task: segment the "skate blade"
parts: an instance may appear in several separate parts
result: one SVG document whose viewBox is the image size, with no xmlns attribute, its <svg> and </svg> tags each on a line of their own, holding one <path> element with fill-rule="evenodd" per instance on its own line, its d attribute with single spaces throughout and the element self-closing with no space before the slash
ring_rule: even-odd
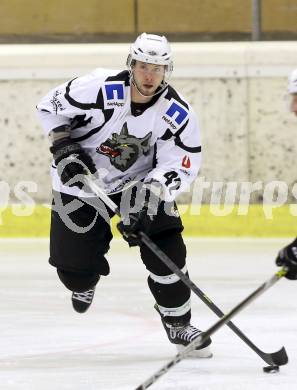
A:
<svg viewBox="0 0 297 390">
<path fill-rule="evenodd" d="M 198 350 L 194 350 L 187 354 L 187 358 L 212 358 L 213 356 L 213 355 L 210 349 L 210 345 L 206 347 Z M 176 345 L 178 352 L 179 353 L 184 351 L 185 347 L 186 346 L 180 345 Z"/>
</svg>

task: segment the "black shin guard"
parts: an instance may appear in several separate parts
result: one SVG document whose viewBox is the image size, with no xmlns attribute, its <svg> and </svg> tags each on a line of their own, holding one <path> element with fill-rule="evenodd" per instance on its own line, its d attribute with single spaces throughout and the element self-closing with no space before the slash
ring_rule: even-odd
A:
<svg viewBox="0 0 297 390">
<path fill-rule="evenodd" d="M 94 287 L 97 283 L 101 275 L 95 274 L 76 273 L 72 272 L 66 271 L 60 269 L 56 269 L 59 277 L 62 282 L 69 290 L 77 292 L 83 292 L 88 290 Z"/>
</svg>

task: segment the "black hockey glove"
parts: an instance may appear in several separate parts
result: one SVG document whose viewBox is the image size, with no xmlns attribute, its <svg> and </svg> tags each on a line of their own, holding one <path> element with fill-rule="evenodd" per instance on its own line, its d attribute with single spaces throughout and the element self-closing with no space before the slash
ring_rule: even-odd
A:
<svg viewBox="0 0 297 390">
<path fill-rule="evenodd" d="M 149 233 L 153 222 L 157 214 L 159 205 L 161 200 L 160 196 L 162 187 L 159 182 L 154 181 L 144 185 L 143 189 L 141 190 L 140 197 L 144 202 L 143 208 L 140 211 L 132 213 L 128 213 L 126 216 L 122 217 L 121 221 L 117 224 L 117 228 L 121 233 L 130 246 L 134 246 L 139 245 L 141 241 L 138 233 L 140 232 Z"/>
<path fill-rule="evenodd" d="M 91 157 L 85 151 L 80 144 L 74 142 L 70 139 L 66 139 L 50 147 L 50 150 L 53 155 L 54 160 L 57 167 L 58 173 L 64 185 L 75 186 L 79 187 L 81 189 L 84 185 L 81 176 L 77 178 L 79 180 L 72 180 L 78 175 L 84 175 L 88 174 L 88 169 L 92 174 L 96 173 L 96 168 L 94 163 Z M 68 184 L 69 180 L 71 182 Z"/>
<path fill-rule="evenodd" d="M 288 271 L 286 275 L 285 276 L 286 278 L 292 280 L 296 280 L 297 278 L 297 237 L 293 242 L 281 250 L 280 251 L 276 259 L 276 264 L 279 266 L 284 266 L 288 267 Z"/>
</svg>

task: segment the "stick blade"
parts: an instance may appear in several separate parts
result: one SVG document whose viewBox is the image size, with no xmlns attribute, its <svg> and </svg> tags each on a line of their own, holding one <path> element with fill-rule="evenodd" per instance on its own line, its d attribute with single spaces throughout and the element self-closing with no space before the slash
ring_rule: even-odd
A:
<svg viewBox="0 0 297 390">
<path fill-rule="evenodd" d="M 278 365 L 276 366 L 286 365 L 288 362 L 288 356 L 285 347 L 282 347 L 279 351 L 269 354 L 265 354 L 265 361 L 269 363 L 271 365 Z"/>
</svg>

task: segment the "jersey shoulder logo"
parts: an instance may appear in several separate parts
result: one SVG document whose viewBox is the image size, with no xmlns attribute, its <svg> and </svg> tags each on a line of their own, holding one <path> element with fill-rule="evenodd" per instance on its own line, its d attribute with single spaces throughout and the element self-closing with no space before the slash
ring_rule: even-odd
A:
<svg viewBox="0 0 297 390">
<path fill-rule="evenodd" d="M 104 104 L 106 109 L 109 109 L 117 106 L 120 107 L 124 106 L 125 94 L 124 82 L 111 81 L 107 81 L 104 83 L 103 90 Z"/>
<path fill-rule="evenodd" d="M 109 138 L 98 147 L 96 149 L 97 152 L 106 156 L 110 159 L 110 163 L 116 168 L 123 172 L 130 168 L 136 161 L 141 155 L 148 155 L 150 148 L 150 143 L 149 143 L 152 133 L 150 132 L 142 138 L 138 138 L 133 135 L 129 134 L 127 123 L 125 122 L 121 130 L 120 134 L 113 133 L 111 138 Z"/>
<path fill-rule="evenodd" d="M 186 120 L 189 114 L 186 108 L 179 102 L 173 98 L 170 100 L 170 104 L 169 107 L 166 112 L 162 117 L 165 122 L 167 122 L 172 129 L 178 129 Z"/>
</svg>

